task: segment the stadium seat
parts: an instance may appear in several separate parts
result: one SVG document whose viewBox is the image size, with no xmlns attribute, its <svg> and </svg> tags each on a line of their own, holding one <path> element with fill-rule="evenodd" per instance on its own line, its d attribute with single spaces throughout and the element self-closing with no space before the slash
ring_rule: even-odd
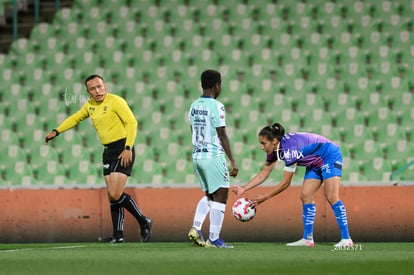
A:
<svg viewBox="0 0 414 275">
<path fill-rule="evenodd" d="M 3 184 L 7 184 L 8 188 L 12 189 L 16 187 L 31 187 L 36 186 L 37 182 L 34 177 L 32 169 L 25 160 L 17 160 L 19 161 L 14 161 L 6 167 L 0 167 L 0 171 L 5 180 L 0 180 Z"/>
<path fill-rule="evenodd" d="M 397 124 L 392 122 L 390 122 L 385 125 L 384 125 L 376 131 L 374 137 L 375 139 L 382 147 L 383 148 L 388 146 L 390 140 L 401 141 L 407 141 L 408 139 L 404 128 Z"/>
<path fill-rule="evenodd" d="M 16 130 L 19 134 L 21 137 L 24 134 L 28 133 L 29 129 L 32 130 L 37 127 L 36 126 L 37 122 L 36 124 L 37 117 L 35 112 L 30 112 L 26 113 L 19 113 L 11 120 L 17 125 Z"/>
<path fill-rule="evenodd" d="M 9 147 L 3 147 L 0 152 L 3 157 L 9 162 L 0 164 L 1 178 L 4 178 L 4 182 L 11 187 L 15 185 L 17 186 L 22 185 L 29 185 L 36 182 L 32 180 L 33 176 L 31 168 L 27 163 L 26 153 L 17 145 L 9 145 Z"/>
<path fill-rule="evenodd" d="M 4 149 L 1 150 L 6 150 L 8 146 L 12 145 L 16 145 L 16 140 L 18 140 L 18 134 L 12 130 L 10 126 L 8 124 L 4 123 L 4 126 L 1 128 L 0 133 L 0 142 L 4 145 Z M 8 125 L 10 127 L 7 127 Z M 4 127 L 5 125 L 6 127 Z"/>
<path fill-rule="evenodd" d="M 87 38 L 83 36 L 79 36 L 72 39 L 68 39 L 68 40 L 63 42 L 63 43 L 60 47 L 56 52 L 61 52 L 65 53 L 65 57 L 73 58 L 83 56 L 85 59 L 86 64 L 90 62 L 89 60 L 93 58 L 97 58 L 100 56 L 97 54 L 92 54 L 92 52 L 95 52 L 97 48 L 97 41 Z M 73 65 L 78 67 L 77 68 L 81 69 L 81 63 L 77 60 L 73 60 L 79 62 Z"/>
<path fill-rule="evenodd" d="M 96 163 L 92 163 L 89 159 L 72 159 L 68 162 L 66 157 L 65 161 L 66 171 L 67 176 L 70 180 L 70 183 L 76 186 L 94 186 L 98 184 L 98 176 L 100 175 L 100 171 L 97 166 Z M 103 183 L 103 179 L 102 180 Z"/>
<path fill-rule="evenodd" d="M 34 170 L 35 179 L 36 179 L 40 186 L 49 186 L 62 187 L 70 183 L 65 172 L 63 167 L 56 161 L 52 160 L 49 160 L 37 166 Z"/>
<path fill-rule="evenodd" d="M 351 128 L 353 124 L 354 125 L 365 125 L 364 122 L 364 118 L 363 116 L 357 109 L 353 108 L 348 108 L 341 110 L 337 113 L 333 110 L 332 126 L 336 128 L 341 132 L 339 133 L 349 133 L 349 128 Z"/>
<path fill-rule="evenodd" d="M 373 132 L 376 133 L 378 132 L 378 135 L 380 135 L 385 125 L 390 123 L 395 124 L 397 121 L 395 114 L 390 110 L 386 107 L 378 107 L 380 108 L 370 110 L 365 113 L 364 118 L 366 122 L 366 125 L 372 128 Z"/>
<path fill-rule="evenodd" d="M 392 109 L 397 112 L 401 109 L 403 109 L 410 108 L 413 104 L 414 100 L 412 95 L 413 94 L 407 91 L 403 91 L 400 93 L 398 93 L 390 95 L 387 100 L 388 101 L 388 105 L 391 106 Z"/>
<path fill-rule="evenodd" d="M 267 118 L 266 114 L 261 113 L 258 109 L 254 109 L 247 111 L 243 111 L 237 112 L 237 111 L 233 114 L 235 126 L 237 128 L 244 129 L 242 128 L 248 127 L 249 123 L 251 125 L 266 125 L 267 123 Z"/>
<path fill-rule="evenodd" d="M 392 167 L 390 163 L 388 161 L 381 157 L 376 157 L 370 160 L 367 160 L 359 164 L 360 165 L 362 166 L 364 171 L 364 175 L 371 181 L 376 181 L 389 182 L 390 176 L 392 172 Z"/>
<path fill-rule="evenodd" d="M 341 127 L 339 128 L 339 132 L 340 140 L 343 142 L 348 143 L 352 143 L 356 141 L 367 140 L 374 140 L 374 137 L 373 130 L 370 128 L 361 123 L 356 123 L 358 124 L 348 124 L 347 127 Z"/>
<path fill-rule="evenodd" d="M 337 113 L 345 109 L 350 107 L 354 107 L 354 103 L 351 96 L 349 94 L 342 92 L 338 92 L 340 93 L 331 93 L 324 95 L 323 100 L 322 98 L 324 105 L 324 109 Z"/>
<path fill-rule="evenodd" d="M 9 54 L 17 57 L 33 51 L 34 49 L 32 40 L 25 38 L 19 38 L 15 40 L 14 40 L 10 47 Z"/>
<path fill-rule="evenodd" d="M 194 171 L 192 162 L 187 160 L 186 158 L 177 158 L 172 161 L 168 162 L 170 163 L 166 163 L 165 170 L 166 168 L 166 177 L 164 177 L 164 183 L 194 183 L 195 177 L 195 173 Z"/>
<path fill-rule="evenodd" d="M 331 119 L 327 116 L 326 115 L 325 111 L 321 108 L 314 108 L 310 107 L 310 109 L 303 109 L 304 111 L 302 112 L 301 121 L 301 127 L 307 131 L 312 132 L 318 131 L 321 127 L 325 125 L 330 126 L 331 124 Z"/>
<path fill-rule="evenodd" d="M 45 145 L 42 143 L 40 144 L 35 144 L 34 143 L 32 147 L 28 147 L 30 148 L 30 155 L 32 168 L 35 170 L 38 166 L 42 165 L 45 161 L 49 160 L 58 161 L 59 159 L 58 153 L 53 144 Z"/>
<path fill-rule="evenodd" d="M 411 135 L 411 122 L 414 118 L 414 108 L 406 106 L 406 108 L 397 110 L 395 112 L 397 124 L 400 125 L 401 128 L 405 129 L 407 137 L 410 137 Z"/>
<path fill-rule="evenodd" d="M 81 23 L 81 20 L 84 14 L 83 10 L 79 9 L 81 8 L 76 7 L 76 3 L 79 1 L 75 1 L 75 3 L 73 7 L 72 8 L 64 7 L 60 9 L 56 12 L 52 22 L 54 26 L 62 26 L 72 22 Z"/>
<path fill-rule="evenodd" d="M 62 157 L 63 161 L 62 161 L 65 166 L 71 166 L 75 165 L 76 166 L 80 161 L 85 160 L 89 161 L 89 155 L 88 151 L 83 148 L 81 137 L 74 139 L 70 141 L 66 141 L 64 144 L 60 143 L 61 144 L 58 148 L 57 150 L 60 156 Z M 63 135 L 64 136 L 70 133 L 70 130 Z M 76 136 L 78 135 L 73 135 Z"/>
<path fill-rule="evenodd" d="M 41 42 L 45 40 L 47 40 L 54 37 L 55 35 L 55 28 L 53 24 L 43 22 L 35 25 L 31 31 L 30 35 L 30 39 L 35 42 L 36 45 Z"/>
<path fill-rule="evenodd" d="M 339 130 L 336 129 L 336 127 L 332 127 L 332 125 L 330 124 L 322 124 L 319 128 L 315 128 L 314 132 L 318 134 L 320 134 L 335 142 L 336 143 L 340 144 L 340 134 Z"/>
<path fill-rule="evenodd" d="M 100 64 L 100 57 L 88 49 L 84 50 L 81 48 L 76 48 L 78 49 L 73 48 L 73 49 L 77 54 L 73 56 L 73 60 L 75 68 L 79 68 L 83 74 L 91 74 L 91 72 L 95 72 L 97 68 L 101 67 Z"/>
<path fill-rule="evenodd" d="M 383 157 L 383 153 L 380 146 L 373 140 L 362 140 L 360 141 L 349 145 L 349 149 L 351 156 L 351 158 L 359 163 L 363 163 L 368 161 L 372 161 L 375 158 L 379 158 Z"/>
<path fill-rule="evenodd" d="M 294 112 L 289 109 L 283 109 L 281 110 L 275 110 L 272 112 L 267 114 L 268 117 L 267 121 L 271 123 L 267 124 L 272 124 L 278 122 L 285 126 L 285 128 L 290 132 L 300 131 L 300 115 Z"/>
<path fill-rule="evenodd" d="M 131 20 L 134 20 L 135 14 L 135 9 L 132 8 L 122 4 L 112 2 L 104 8 L 106 8 L 105 14 L 106 18 L 110 19 L 113 24 L 117 24 Z"/>
<path fill-rule="evenodd" d="M 140 184 L 158 184 L 165 183 L 162 169 L 161 164 L 151 159 L 142 159 L 144 160 L 137 159 L 136 163 L 136 167 L 142 167 L 142 170 L 135 171 L 132 175 Z"/>
<path fill-rule="evenodd" d="M 384 156 L 387 161 L 390 162 L 394 170 L 395 170 L 407 163 L 407 162 L 413 155 L 410 151 L 410 146 L 408 141 L 403 139 L 398 139 L 396 142 L 391 144 L 389 143 L 383 146 Z"/>
<path fill-rule="evenodd" d="M 364 173 L 364 167 L 358 164 L 357 161 L 351 160 L 347 169 L 343 169 L 343 172 L 342 181 L 346 181 L 356 185 L 362 182 L 373 181 L 367 177 L 366 173 Z"/>
<path fill-rule="evenodd" d="M 253 160 L 251 156 L 249 156 L 242 158 L 241 161 L 239 169 L 240 169 L 245 172 L 238 175 L 239 176 L 233 179 L 232 177 L 231 181 L 235 183 L 243 183 L 243 184 L 247 182 L 260 172 L 263 168 L 263 163 L 259 161 Z"/>
<path fill-rule="evenodd" d="M 21 130 L 25 127 L 29 126 L 33 126 L 34 122 L 36 118 L 36 106 L 28 100 L 24 98 L 21 98 L 16 100 L 10 104 L 10 108 L 16 114 L 12 117 L 7 118 L 9 119 L 13 122 L 17 123 L 17 131 Z"/>
</svg>

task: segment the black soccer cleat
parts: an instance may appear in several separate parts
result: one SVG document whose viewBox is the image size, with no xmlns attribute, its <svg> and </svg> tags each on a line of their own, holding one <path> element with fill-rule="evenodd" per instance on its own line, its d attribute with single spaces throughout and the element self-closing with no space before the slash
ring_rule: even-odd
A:
<svg viewBox="0 0 414 275">
<path fill-rule="evenodd" d="M 122 243 L 124 242 L 124 238 L 122 237 L 117 238 L 113 237 L 111 237 L 104 239 L 104 242 L 107 243 Z"/>
<path fill-rule="evenodd" d="M 141 226 L 141 242 L 148 242 L 150 240 L 152 232 L 152 220 L 150 218 L 146 218 L 146 224 L 143 226 Z"/>
</svg>

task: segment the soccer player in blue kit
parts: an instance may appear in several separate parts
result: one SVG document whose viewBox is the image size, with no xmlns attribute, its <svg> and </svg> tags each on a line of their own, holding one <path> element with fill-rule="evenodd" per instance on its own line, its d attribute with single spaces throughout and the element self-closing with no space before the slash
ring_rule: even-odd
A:
<svg viewBox="0 0 414 275">
<path fill-rule="evenodd" d="M 264 182 L 270 174 L 278 160 L 285 162 L 283 177 L 279 183 L 270 193 L 258 196 L 252 200 L 252 205 L 255 206 L 280 193 L 289 187 L 297 166 L 305 166 L 306 170 L 302 187 L 301 198 L 303 205 L 303 223 L 304 229 L 303 238 L 298 241 L 286 244 L 288 246 L 303 246 L 314 247 L 313 235 L 314 221 L 316 213 L 316 206 L 314 202 L 314 196 L 324 182 L 324 192 L 327 200 L 331 206 L 336 218 L 341 234 L 341 240 L 334 246 L 341 247 L 346 247 L 353 246 L 353 242 L 349 234 L 346 209 L 339 197 L 339 189 L 342 172 L 342 155 L 339 147 L 334 143 L 325 137 L 317 134 L 300 132 L 294 133 L 286 133 L 284 128 L 280 123 L 275 123 L 271 126 L 266 126 L 259 132 L 258 137 L 262 150 L 268 155 L 263 169 L 247 183 L 243 186 L 234 186 L 233 191 L 236 195 L 240 195 Z"/>
<path fill-rule="evenodd" d="M 194 170 L 199 180 L 202 191 L 206 193 L 200 200 L 197 205 L 193 221 L 193 225 L 188 234 L 189 239 L 199 246 L 205 247 L 222 248 L 232 248 L 232 246 L 227 244 L 219 237 L 224 219 L 224 215 L 230 184 L 229 176 L 237 177 L 238 169 L 230 148 L 230 143 L 225 128 L 226 124 L 225 119 L 225 109 L 223 104 L 216 99 L 219 95 L 221 91 L 221 76 L 219 72 L 214 70 L 206 70 L 201 75 L 201 84 L 203 91 L 203 95 L 196 100 L 191 104 L 188 118 L 191 125 L 193 151 L 192 155 Z M 210 222 L 209 237 L 207 241 L 204 240 L 201 229 L 206 216 L 210 213 Z M 230 173 L 227 167 L 226 156 L 229 158 L 231 168 Z"/>
</svg>

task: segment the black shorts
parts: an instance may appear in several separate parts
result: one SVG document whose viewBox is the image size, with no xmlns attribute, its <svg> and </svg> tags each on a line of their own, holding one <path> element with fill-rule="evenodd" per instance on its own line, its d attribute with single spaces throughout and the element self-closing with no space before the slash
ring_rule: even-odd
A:
<svg viewBox="0 0 414 275">
<path fill-rule="evenodd" d="M 102 156 L 103 162 L 103 172 L 104 176 L 111 174 L 113 172 L 119 172 L 125 174 L 130 177 L 132 168 L 135 158 L 135 151 L 133 146 L 132 149 L 132 162 L 126 167 L 121 167 L 119 156 L 125 148 L 125 143 L 126 139 L 122 139 L 112 143 L 104 145 L 103 158 Z"/>
</svg>

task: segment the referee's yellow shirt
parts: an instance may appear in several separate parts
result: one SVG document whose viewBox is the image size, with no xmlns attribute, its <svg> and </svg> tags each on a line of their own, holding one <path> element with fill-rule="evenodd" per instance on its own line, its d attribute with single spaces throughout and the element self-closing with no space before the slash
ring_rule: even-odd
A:
<svg viewBox="0 0 414 275">
<path fill-rule="evenodd" d="M 131 110 L 124 99 L 121 97 L 113 94 L 107 93 L 104 100 L 101 102 L 97 102 L 91 98 L 75 113 L 63 121 L 56 129 L 60 133 L 68 130 L 73 127 L 86 118 L 90 117 L 96 130 L 102 144 L 108 144 L 124 138 L 126 138 L 126 142 L 125 146 L 133 146 L 136 136 L 138 123 Z"/>
</svg>

